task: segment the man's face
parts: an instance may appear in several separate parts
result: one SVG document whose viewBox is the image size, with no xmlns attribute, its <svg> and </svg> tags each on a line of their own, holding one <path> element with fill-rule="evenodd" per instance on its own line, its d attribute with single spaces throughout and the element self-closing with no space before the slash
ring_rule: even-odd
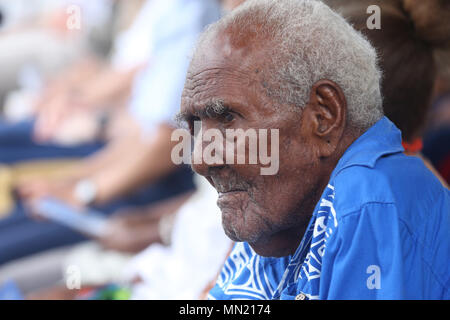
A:
<svg viewBox="0 0 450 320">
<path fill-rule="evenodd" d="M 262 164 L 235 164 L 192 164 L 194 170 L 205 177 L 218 191 L 218 205 L 222 212 L 222 222 L 226 233 L 232 240 L 249 242 L 251 244 L 266 244 L 282 234 L 297 229 L 305 224 L 305 219 L 309 220 L 310 215 L 315 204 L 318 185 L 318 166 L 313 145 L 308 142 L 308 126 L 303 125 L 301 112 L 278 104 L 267 96 L 264 90 L 266 74 L 264 49 L 252 50 L 241 48 L 231 48 L 225 36 L 195 58 L 190 67 L 182 98 L 181 112 L 191 128 L 194 121 L 201 121 L 202 133 L 212 128 L 220 130 L 226 137 L 225 129 L 279 129 L 279 150 L 272 149 L 270 138 L 268 142 L 268 152 L 279 152 L 279 171 L 274 175 L 261 175 Z M 214 101 L 221 101 L 226 108 L 226 112 L 213 116 L 209 115 L 204 109 Z M 196 137 L 193 159 L 201 141 L 201 137 Z"/>
</svg>

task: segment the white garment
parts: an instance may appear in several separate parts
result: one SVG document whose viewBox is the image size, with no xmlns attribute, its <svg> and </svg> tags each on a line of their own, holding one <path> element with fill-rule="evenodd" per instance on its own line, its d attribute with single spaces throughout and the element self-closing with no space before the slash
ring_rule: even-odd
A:
<svg viewBox="0 0 450 320">
<path fill-rule="evenodd" d="M 111 64 L 114 69 L 119 70 L 127 70 L 148 62 L 151 51 L 152 43 L 152 36 L 153 24 L 158 11 L 157 0 L 147 0 L 143 5 L 134 19 L 130 27 L 119 33 L 114 41 L 113 53 L 111 57 Z"/>
<path fill-rule="evenodd" d="M 158 11 L 147 18 L 152 18 L 151 29 L 152 33 L 148 41 L 152 44 L 143 46 L 150 49 L 147 68 L 136 77 L 130 102 L 129 112 L 149 136 L 151 132 L 158 125 L 162 123 L 172 123 L 175 114 L 179 111 L 182 92 L 192 51 L 199 35 L 207 24 L 214 22 L 220 18 L 220 6 L 216 0 L 153 0 L 155 5 L 149 8 Z"/>
<path fill-rule="evenodd" d="M 225 235 L 222 227 L 220 209 L 216 206 L 217 192 L 203 177 L 195 176 L 198 186 L 198 190 L 178 211 L 172 235 L 172 245 L 167 247 L 157 244 L 152 245 L 132 259 L 124 272 L 124 279 L 129 280 L 139 277 L 144 281 L 133 287 L 132 299 L 198 299 L 202 291 L 210 281 L 214 280 L 222 266 L 228 252 L 232 244 L 231 240 Z"/>
</svg>

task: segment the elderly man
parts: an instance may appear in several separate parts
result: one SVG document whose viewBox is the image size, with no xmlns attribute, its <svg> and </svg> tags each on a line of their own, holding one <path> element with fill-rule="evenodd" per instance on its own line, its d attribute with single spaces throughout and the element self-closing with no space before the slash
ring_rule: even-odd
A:
<svg viewBox="0 0 450 320">
<path fill-rule="evenodd" d="M 311 0 L 249 0 L 217 23 L 209 27 L 202 36 L 192 60 L 184 89 L 180 116 L 187 122 L 196 139 L 193 151 L 193 160 L 204 157 L 198 153 L 210 138 L 200 138 L 212 129 L 224 133 L 231 129 L 266 129 L 279 130 L 279 141 L 270 140 L 269 152 L 279 154 L 279 170 L 273 175 L 261 175 L 262 162 L 254 164 L 223 161 L 192 161 L 194 170 L 205 177 L 218 191 L 218 205 L 222 212 L 222 223 L 227 235 L 237 243 L 226 262 L 215 286 L 210 293 L 211 299 L 449 299 L 449 232 L 450 194 L 417 158 L 404 156 L 400 131 L 383 115 L 379 72 L 374 48 L 341 17 L 320 2 Z M 230 148 L 215 152 L 224 157 Z M 193 130 L 201 123 L 200 135 Z"/>
</svg>

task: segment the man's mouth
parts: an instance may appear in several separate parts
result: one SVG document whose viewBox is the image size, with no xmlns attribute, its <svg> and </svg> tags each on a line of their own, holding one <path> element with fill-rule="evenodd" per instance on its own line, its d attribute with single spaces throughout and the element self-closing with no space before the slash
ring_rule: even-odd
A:
<svg viewBox="0 0 450 320">
<path fill-rule="evenodd" d="M 235 181 L 231 181 L 235 179 L 219 179 L 211 177 L 211 181 L 214 187 L 218 193 L 220 198 L 221 195 L 236 193 L 239 192 L 247 192 L 247 186 L 244 186 L 244 183 L 239 183 Z"/>
<path fill-rule="evenodd" d="M 242 192 L 246 192 L 246 190 L 231 190 L 223 192 L 218 192 L 218 194 L 219 198 L 223 196 L 230 195 Z"/>
<path fill-rule="evenodd" d="M 223 210 L 227 208 L 229 209 L 231 208 L 235 208 L 236 204 L 236 202 L 245 201 L 243 200 L 248 199 L 247 196 L 248 195 L 246 190 L 233 189 L 222 192 L 218 192 L 217 204 L 220 209 Z"/>
</svg>

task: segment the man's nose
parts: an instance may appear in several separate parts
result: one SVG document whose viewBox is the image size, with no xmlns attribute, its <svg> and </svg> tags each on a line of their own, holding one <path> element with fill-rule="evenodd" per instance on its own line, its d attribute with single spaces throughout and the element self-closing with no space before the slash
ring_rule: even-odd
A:
<svg viewBox="0 0 450 320">
<path fill-rule="evenodd" d="M 208 177 L 210 169 L 224 166 L 225 164 L 224 138 L 220 131 L 216 129 L 207 129 L 205 130 L 201 130 L 194 139 L 194 146 L 192 152 L 191 161 L 192 169 L 199 174 Z"/>
</svg>

